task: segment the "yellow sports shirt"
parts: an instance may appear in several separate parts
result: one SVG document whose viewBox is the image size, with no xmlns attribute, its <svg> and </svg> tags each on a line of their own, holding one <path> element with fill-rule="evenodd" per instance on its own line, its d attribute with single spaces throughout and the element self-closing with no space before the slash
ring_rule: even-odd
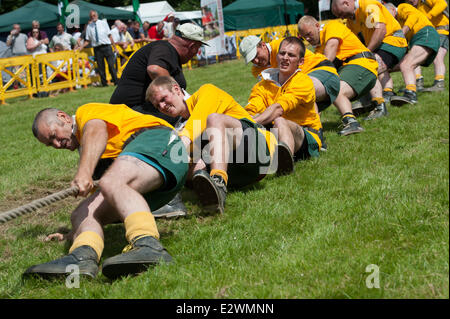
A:
<svg viewBox="0 0 450 319">
<path fill-rule="evenodd" d="M 401 33 L 401 28 L 398 22 L 385 7 L 385 6 L 376 0 L 356 0 L 355 3 L 356 10 L 355 15 L 355 20 L 347 19 L 347 25 L 355 34 L 362 33 L 366 46 L 369 45 L 370 41 L 375 30 L 376 23 L 383 23 L 386 27 L 386 34 L 383 40 L 384 43 L 397 47 L 407 47 L 407 42 L 405 38 L 393 34 L 396 32 Z"/>
<path fill-rule="evenodd" d="M 366 52 L 370 51 L 366 47 L 353 32 L 338 20 L 332 20 L 323 26 L 320 32 L 320 44 L 316 48 L 316 53 L 323 53 L 329 39 L 336 39 L 340 42 L 335 57 L 342 61 L 362 52 Z M 349 61 L 348 63 L 343 63 L 343 65 L 358 65 L 369 70 L 377 76 L 378 64 L 376 60 L 364 58 L 360 58 Z"/>
<path fill-rule="evenodd" d="M 443 27 L 447 26 L 448 30 L 449 20 L 443 13 L 443 12 L 447 6 L 447 2 L 444 0 L 419 0 L 417 8 L 419 11 L 423 12 L 437 30 L 438 34 L 448 35 L 450 31 L 441 29 L 438 27 Z"/>
<path fill-rule="evenodd" d="M 239 120 L 242 119 L 246 119 L 254 123 L 255 122 L 250 115 L 241 105 L 236 102 L 232 96 L 219 88 L 211 84 L 206 84 L 198 88 L 200 89 L 193 94 L 186 101 L 190 116 L 185 125 L 184 129 L 181 131 L 180 136 L 187 136 L 192 142 L 198 139 L 206 128 L 208 115 L 213 113 L 224 114 Z M 267 144 L 271 155 L 272 155 L 276 145 L 276 139 L 274 135 L 268 131 L 263 129 L 258 129 L 264 136 L 265 134 Z"/>
<path fill-rule="evenodd" d="M 428 19 L 424 14 L 410 4 L 403 3 L 398 6 L 397 11 L 397 19 L 402 27 L 405 26 L 409 27 L 410 31 L 406 35 L 407 41 L 408 39 L 408 43 L 414 35 L 423 28 L 427 26 L 433 27 L 432 23 Z"/>
<path fill-rule="evenodd" d="M 85 124 L 89 121 L 95 119 L 99 119 L 105 121 L 107 125 L 108 139 L 106 149 L 100 158 L 115 158 L 121 153 L 124 142 L 130 137 L 130 135 L 143 128 L 158 126 L 164 126 L 174 129 L 169 123 L 162 119 L 149 115 L 145 115 L 135 111 L 123 104 L 90 103 L 81 106 L 76 110 L 75 118 L 77 129 L 75 135 L 80 142 Z"/>
<path fill-rule="evenodd" d="M 318 64 L 322 62 L 327 60 L 327 59 L 323 54 L 319 53 L 315 53 L 306 48 L 305 53 L 304 59 L 304 63 L 301 65 L 299 67 L 302 73 L 307 74 L 317 70 L 324 70 L 332 73 L 338 76 L 337 70 L 336 70 L 334 66 L 324 66 L 316 67 Z"/>
<path fill-rule="evenodd" d="M 270 78 L 265 76 L 266 73 L 270 74 L 273 69 L 269 69 L 262 74 L 263 79 L 255 85 L 252 89 L 246 109 L 252 115 L 258 114 L 263 112 L 271 105 L 278 102 L 282 107 L 284 111 L 283 118 L 290 120 L 302 126 L 306 126 L 318 130 L 322 128 L 320 118 L 314 107 L 315 99 L 315 90 L 312 80 L 306 75 L 299 71 L 295 73 L 282 85 Z M 319 138 L 316 134 L 312 134 L 320 146 L 321 142 Z"/>
<path fill-rule="evenodd" d="M 278 39 L 274 40 L 267 44 L 271 47 L 269 62 L 270 60 L 270 65 L 265 67 L 261 67 L 254 65 L 252 67 L 251 71 L 253 75 L 255 78 L 264 70 L 270 68 L 274 68 L 278 67 L 277 60 L 276 58 L 278 53 L 280 44 L 284 38 L 280 39 Z"/>
</svg>

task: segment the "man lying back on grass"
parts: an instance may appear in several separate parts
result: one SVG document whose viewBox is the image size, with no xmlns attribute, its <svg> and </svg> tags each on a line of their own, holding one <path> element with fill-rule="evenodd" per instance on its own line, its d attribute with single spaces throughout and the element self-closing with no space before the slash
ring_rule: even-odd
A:
<svg viewBox="0 0 450 319">
<path fill-rule="evenodd" d="M 263 178 L 270 170 L 277 142 L 274 135 L 257 124 L 245 110 L 226 92 L 211 84 L 204 84 L 200 89 L 185 100 L 185 96 L 178 83 L 172 77 L 162 76 L 153 80 L 147 89 L 146 98 L 163 113 L 173 117 L 180 116 L 187 120 L 184 129 L 179 133 L 186 148 L 191 154 L 192 185 L 200 200 L 206 209 L 223 213 L 227 191 L 227 187 L 242 187 L 256 182 Z M 210 156 L 204 154 L 209 151 Z M 206 134 L 206 138 L 202 139 Z"/>
<path fill-rule="evenodd" d="M 27 269 L 23 276 L 37 276 L 45 278 L 68 275 L 67 265 L 78 265 L 80 274 L 95 277 L 98 272 L 98 264 L 104 248 L 103 225 L 123 221 L 130 250 L 105 260 L 102 269 L 103 274 L 110 278 L 142 272 L 149 266 L 157 264 L 161 261 L 170 262 L 172 258 L 159 242 L 159 235 L 155 220 L 151 212 L 168 203 L 184 184 L 188 168 L 186 152 L 177 154 L 175 162 L 168 154 L 173 154 L 172 150 L 183 148 L 181 141 L 173 127 L 165 121 L 151 115 L 144 115 L 133 110 L 124 105 L 116 105 L 97 103 L 91 103 L 79 107 L 73 117 L 60 110 L 51 108 L 40 111 L 36 116 L 32 128 L 34 135 L 41 143 L 58 149 L 79 150 L 80 156 L 77 172 L 71 185 L 78 187 L 80 196 L 88 196 L 72 213 L 71 218 L 73 237 L 73 242 L 68 255 L 46 263 L 33 266 Z M 100 189 L 95 192 L 92 177 L 95 168 L 100 158 L 116 158 L 99 183 Z"/>
</svg>

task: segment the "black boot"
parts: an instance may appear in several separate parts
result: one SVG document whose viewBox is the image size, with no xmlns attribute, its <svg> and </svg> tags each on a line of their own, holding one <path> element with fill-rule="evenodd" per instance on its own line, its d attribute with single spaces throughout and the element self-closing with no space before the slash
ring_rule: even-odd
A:
<svg viewBox="0 0 450 319">
<path fill-rule="evenodd" d="M 414 91 L 405 89 L 403 96 L 398 96 L 392 97 L 390 103 L 395 106 L 401 106 L 405 104 L 416 104 L 417 102 L 417 93 Z"/>
<path fill-rule="evenodd" d="M 389 115 L 388 114 L 387 108 L 385 103 L 380 103 L 382 104 L 377 104 L 375 107 L 364 120 L 371 120 L 379 118 L 385 116 Z"/>
<path fill-rule="evenodd" d="M 92 247 L 84 245 L 73 250 L 71 254 L 67 255 L 55 260 L 45 263 L 32 266 L 25 271 L 23 275 L 25 277 L 37 276 L 46 279 L 51 279 L 49 278 L 68 276 L 74 272 L 74 268 L 69 266 L 73 265 L 78 267 L 80 275 L 84 275 L 95 278 L 98 272 L 98 265 L 97 261 L 98 257 L 96 253 Z"/>
<path fill-rule="evenodd" d="M 132 240 L 130 245 L 126 247 L 121 254 L 109 258 L 104 261 L 102 268 L 102 273 L 107 277 L 111 279 L 115 279 L 122 276 L 132 275 L 144 272 L 148 267 L 156 265 L 162 261 L 168 263 L 172 262 L 172 258 L 167 251 L 156 238 L 149 236 L 145 236 L 143 237 L 138 237 Z"/>
<path fill-rule="evenodd" d="M 294 170 L 294 161 L 293 156 L 289 148 L 285 143 L 281 142 L 277 144 L 277 153 L 278 165 L 276 174 L 279 176 L 282 175 L 286 175 L 292 173 Z"/>
<path fill-rule="evenodd" d="M 200 170 L 195 172 L 192 179 L 193 188 L 205 210 L 223 213 L 224 209 L 227 191 L 227 188 L 224 181 L 222 177 L 217 175 L 210 176 L 208 172 L 204 170 Z"/>
<path fill-rule="evenodd" d="M 158 209 L 154 211 L 152 211 L 152 213 L 155 218 L 164 217 L 168 218 L 173 217 L 184 216 L 187 214 L 187 210 L 182 200 L 181 194 L 177 192 L 177 194 L 169 203 Z"/>
</svg>

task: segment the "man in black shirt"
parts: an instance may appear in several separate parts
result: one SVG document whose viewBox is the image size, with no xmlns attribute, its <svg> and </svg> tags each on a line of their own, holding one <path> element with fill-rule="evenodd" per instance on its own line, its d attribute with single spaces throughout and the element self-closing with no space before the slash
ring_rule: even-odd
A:
<svg viewBox="0 0 450 319">
<path fill-rule="evenodd" d="M 203 42 L 203 28 L 189 22 L 178 26 L 174 36 L 167 41 L 163 40 L 152 42 L 144 46 L 132 55 L 123 71 L 117 86 L 110 100 L 110 104 L 125 104 L 135 110 L 144 114 L 150 114 L 161 118 L 173 125 L 181 118 L 172 118 L 158 111 L 150 102 L 146 102 L 145 98 L 147 88 L 154 78 L 162 75 L 171 76 L 175 79 L 182 89 L 186 89 L 186 81 L 182 69 L 182 65 L 188 62 L 198 51 Z M 152 212 L 155 217 L 186 215 L 186 210 L 179 194 L 166 205 L 156 211 Z M 94 179 L 99 178 L 111 163 L 106 161 L 100 161 L 95 170 L 94 175 Z"/>
<path fill-rule="evenodd" d="M 124 70 L 117 86 L 110 100 L 110 104 L 124 104 L 139 112 L 146 114 L 150 114 L 164 119 L 173 125 L 178 119 L 168 117 L 160 112 L 149 102 L 145 102 L 145 94 L 148 87 L 154 78 L 162 75 L 171 76 L 177 81 L 181 88 L 186 89 L 186 81 L 183 74 L 182 65 L 188 62 L 198 51 L 203 42 L 203 32 L 202 28 L 191 23 L 186 23 L 179 26 L 174 36 L 166 41 L 163 40 L 150 43 L 138 50 L 129 60 Z"/>
</svg>

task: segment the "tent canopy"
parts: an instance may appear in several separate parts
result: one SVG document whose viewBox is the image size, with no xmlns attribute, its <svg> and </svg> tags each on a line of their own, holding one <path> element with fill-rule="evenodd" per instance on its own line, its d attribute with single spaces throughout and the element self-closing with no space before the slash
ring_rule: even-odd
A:
<svg viewBox="0 0 450 319">
<path fill-rule="evenodd" d="M 261 0 L 257 1 L 249 0 L 238 0 L 223 8 L 225 31 L 236 30 L 243 30 L 297 23 L 296 19 L 298 15 L 304 15 L 304 4 L 294 0 Z M 286 13 L 288 16 L 286 21 L 285 17 Z"/>
<path fill-rule="evenodd" d="M 54 27 L 59 20 L 58 7 L 54 5 L 37 0 L 33 0 L 22 7 L 10 12 L 4 14 L 0 16 L 0 32 L 7 32 L 11 30 L 13 24 L 20 24 L 22 30 L 27 30 L 31 29 L 31 22 L 35 20 L 39 21 L 41 28 L 47 28 Z"/>
<path fill-rule="evenodd" d="M 22 30 L 31 30 L 31 21 L 36 20 L 40 22 L 41 29 L 54 28 L 59 21 L 59 12 L 57 6 L 37 0 L 33 0 L 22 7 L 11 12 L 6 13 L 0 16 L 0 32 L 7 32 L 11 30 L 13 24 L 17 23 L 21 25 Z M 111 7 L 98 5 L 79 0 L 69 2 L 78 6 L 80 11 L 80 24 L 86 24 L 89 20 L 89 12 L 93 10 L 97 11 L 100 19 L 114 20 L 119 19 L 133 19 L 134 15 L 132 11 L 120 10 Z"/>
<path fill-rule="evenodd" d="M 201 19 L 201 11 L 188 11 L 176 12 L 172 6 L 166 1 L 157 1 L 155 2 L 145 3 L 141 3 L 138 12 L 142 22 L 147 21 L 153 24 L 158 22 L 162 20 L 170 13 L 174 13 L 176 18 L 178 18 L 182 21 L 184 20 Z M 124 7 L 117 7 L 117 9 L 121 9 L 129 11 L 133 11 L 133 6 L 126 6 Z"/>
<path fill-rule="evenodd" d="M 112 7 L 104 6 L 86 2 L 81 0 L 75 0 L 69 3 L 74 4 L 78 6 L 80 10 L 80 24 L 86 24 L 89 20 L 89 14 L 92 9 L 98 12 L 99 19 L 115 20 L 118 19 L 134 19 L 134 13 L 129 11 L 117 9 Z"/>
</svg>

